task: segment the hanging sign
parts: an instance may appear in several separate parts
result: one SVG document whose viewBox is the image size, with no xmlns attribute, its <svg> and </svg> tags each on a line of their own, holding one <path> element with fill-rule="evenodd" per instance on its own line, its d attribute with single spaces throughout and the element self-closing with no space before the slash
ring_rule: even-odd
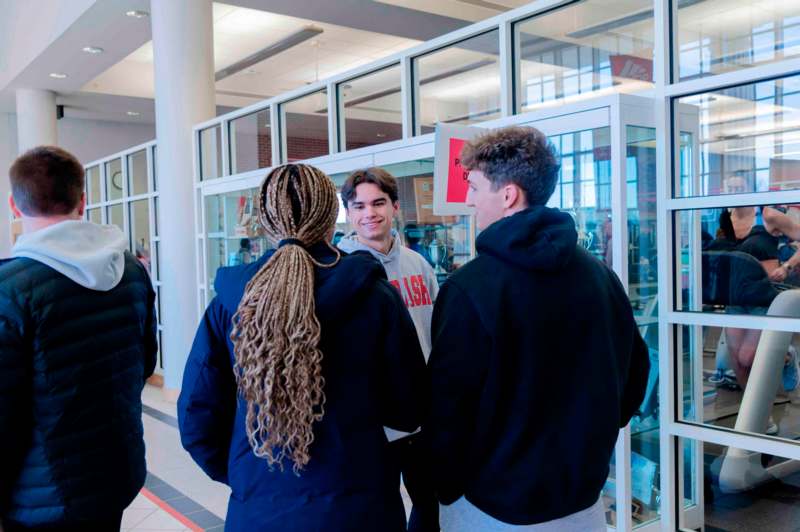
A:
<svg viewBox="0 0 800 532">
<path fill-rule="evenodd" d="M 485 129 L 472 126 L 456 125 L 437 123 L 435 133 L 434 156 L 434 184 L 433 213 L 438 216 L 463 215 L 473 214 L 473 210 L 465 205 L 468 187 L 467 178 L 468 172 L 460 165 L 460 157 L 461 151 L 466 142 L 483 133 Z"/>
</svg>

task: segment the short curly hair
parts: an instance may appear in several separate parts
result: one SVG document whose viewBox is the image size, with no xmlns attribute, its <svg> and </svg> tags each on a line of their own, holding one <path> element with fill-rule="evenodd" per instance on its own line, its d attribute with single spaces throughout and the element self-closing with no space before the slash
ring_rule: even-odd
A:
<svg viewBox="0 0 800 532">
<path fill-rule="evenodd" d="M 466 170 L 480 170 L 492 184 L 493 191 L 506 184 L 515 184 L 524 191 L 527 204 L 531 206 L 546 204 L 554 191 L 560 166 L 556 150 L 541 131 L 531 127 L 519 127 L 515 126 L 494 130 L 480 136 L 465 144 L 461 152 L 461 164 Z"/>
</svg>

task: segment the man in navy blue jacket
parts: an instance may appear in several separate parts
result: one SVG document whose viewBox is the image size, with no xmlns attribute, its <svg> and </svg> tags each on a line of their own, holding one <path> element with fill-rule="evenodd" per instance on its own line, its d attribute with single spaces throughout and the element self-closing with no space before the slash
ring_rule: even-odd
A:
<svg viewBox="0 0 800 532">
<path fill-rule="evenodd" d="M 122 512 L 141 489 L 146 475 L 141 396 L 145 380 L 154 370 L 157 352 L 154 292 L 146 269 L 127 249 L 127 237 L 115 226 L 101 226 L 82 220 L 85 205 L 83 168 L 71 154 L 53 146 L 35 148 L 17 159 L 10 170 L 12 211 L 21 219 L 23 231 L 12 251 L 13 259 L 0 262 L 0 519 L 7 532 L 26 530 L 119 530 Z"/>
<path fill-rule="evenodd" d="M 442 287 L 435 306 L 432 325 L 433 347 L 430 362 L 432 409 L 424 428 L 441 508 L 440 521 L 443 530 L 504 530 L 510 525 L 549 524 L 547 530 L 606 530 L 601 494 L 618 430 L 626 425 L 643 399 L 649 367 L 648 352 L 639 333 L 625 291 L 613 272 L 577 244 L 577 234 L 570 215 L 545 206 L 554 189 L 558 171 L 556 155 L 543 133 L 531 128 L 508 128 L 491 132 L 465 145 L 461 162 L 470 170 L 467 203 L 475 208 L 478 228 L 482 230 L 476 242 L 478 257 L 457 271 Z"/>
</svg>

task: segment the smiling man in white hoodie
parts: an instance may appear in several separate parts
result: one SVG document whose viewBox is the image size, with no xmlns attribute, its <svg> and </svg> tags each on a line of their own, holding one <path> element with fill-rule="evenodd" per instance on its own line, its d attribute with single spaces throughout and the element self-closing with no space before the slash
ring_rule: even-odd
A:
<svg viewBox="0 0 800 532">
<path fill-rule="evenodd" d="M 397 181 L 391 174 L 380 168 L 369 168 L 352 173 L 342 187 L 341 194 L 349 222 L 355 230 L 340 240 L 338 247 L 346 252 L 365 251 L 370 253 L 383 264 L 389 281 L 400 293 L 415 325 L 422 350 L 427 362 L 431 348 L 430 329 L 434 302 L 438 293 L 438 282 L 433 269 L 421 255 L 403 245 L 398 233 L 392 228 L 393 221 L 399 210 Z M 405 485 L 413 504 L 408 526 L 410 532 L 438 531 L 438 503 L 433 492 L 419 448 L 418 436 L 387 429 L 387 434 L 399 463 Z"/>
<path fill-rule="evenodd" d="M 119 530 L 121 514 L 143 485 L 146 472 L 143 439 L 141 393 L 145 380 L 154 370 L 157 350 L 154 294 L 146 269 L 127 250 L 126 236 L 115 226 L 101 226 L 82 220 L 85 205 L 83 168 L 74 156 L 57 147 L 45 146 L 33 149 L 18 158 L 9 171 L 12 193 L 10 208 L 22 221 L 23 231 L 12 251 L 12 258 L 0 261 L 0 476 L 0 520 L 6 532 L 25 530 Z"/>
</svg>

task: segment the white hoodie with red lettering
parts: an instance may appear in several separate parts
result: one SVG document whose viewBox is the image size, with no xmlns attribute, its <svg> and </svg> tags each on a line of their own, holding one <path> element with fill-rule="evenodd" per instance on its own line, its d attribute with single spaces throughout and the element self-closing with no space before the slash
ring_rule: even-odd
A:
<svg viewBox="0 0 800 532">
<path fill-rule="evenodd" d="M 399 291 L 415 325 L 422 351 L 427 362 L 431 349 L 431 322 L 434 302 L 438 293 L 439 286 L 433 269 L 423 256 L 403 245 L 398 233 L 392 230 L 394 241 L 390 251 L 386 254 L 377 251 L 359 241 L 355 231 L 339 240 L 338 247 L 349 254 L 355 251 L 367 251 L 380 261 L 384 268 L 389 282 Z"/>
</svg>

